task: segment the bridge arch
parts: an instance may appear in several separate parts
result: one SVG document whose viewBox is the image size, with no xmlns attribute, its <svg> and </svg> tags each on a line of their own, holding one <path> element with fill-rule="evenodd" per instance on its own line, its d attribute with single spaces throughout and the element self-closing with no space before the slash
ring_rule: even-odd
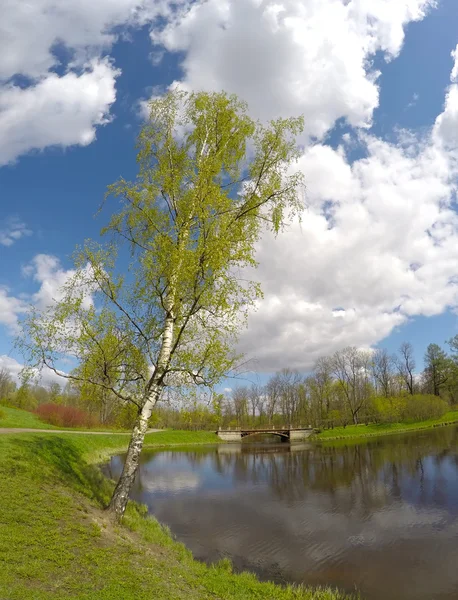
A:
<svg viewBox="0 0 458 600">
<path fill-rule="evenodd" d="M 248 428 L 244 429 L 240 428 L 234 429 L 222 429 L 220 428 L 215 432 L 222 441 L 233 442 L 241 441 L 245 437 L 256 435 L 274 435 L 278 437 L 283 441 L 301 441 L 313 434 L 313 430 L 311 427 L 305 428 L 299 428 L 281 427 L 279 428 L 251 429 Z"/>
<path fill-rule="evenodd" d="M 279 437 L 282 441 L 285 440 L 289 440 L 290 436 L 289 437 L 289 432 L 285 432 L 272 430 L 273 431 L 255 431 L 243 432 L 242 430 L 241 437 L 243 438 L 256 436 L 260 436 L 271 435 Z"/>
</svg>

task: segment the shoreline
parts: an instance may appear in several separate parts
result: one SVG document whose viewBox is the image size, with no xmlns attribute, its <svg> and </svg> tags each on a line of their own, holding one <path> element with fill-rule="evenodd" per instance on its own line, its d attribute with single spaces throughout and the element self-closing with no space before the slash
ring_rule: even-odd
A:
<svg viewBox="0 0 458 600">
<path fill-rule="evenodd" d="M 232 563 L 227 559 L 211 565 L 196 560 L 189 549 L 177 540 L 154 516 L 147 514 L 146 507 L 130 500 L 122 524 L 116 524 L 104 510 L 113 489 L 113 481 L 104 476 L 97 464 L 115 454 L 125 452 L 127 448 L 126 436 L 102 436 L 57 434 L 49 433 L 16 434 L 0 436 L 0 479 L 9 483 L 0 487 L 0 520 L 4 526 L 0 530 L 0 546 L 8 549 L 8 559 L 5 563 L 0 580 L 0 597 L 22 598 L 31 597 L 41 600 L 59 600 L 65 598 L 92 600 L 96 589 L 99 597 L 108 600 L 119 598 L 126 600 L 210 600 L 217 597 L 223 600 L 255 600 L 261 598 L 272 600 L 349 600 L 355 597 L 328 587 L 315 587 L 291 585 L 282 586 L 260 580 L 251 572 L 234 573 Z M 191 432 L 150 433 L 144 449 L 154 449 L 214 444 L 213 435 Z"/>
<path fill-rule="evenodd" d="M 318 437 L 322 434 L 319 434 L 311 437 L 310 441 L 321 443 L 331 441 L 336 441 L 361 439 L 408 433 L 428 430 L 440 427 L 446 427 L 456 425 L 458 425 L 458 417 L 450 420 L 437 422 L 420 422 L 417 424 L 413 425 L 398 423 L 393 425 L 404 425 L 406 426 L 395 429 L 389 429 L 378 431 L 369 431 L 365 433 L 353 432 L 351 430 L 349 434 Z M 374 425 L 359 425 L 355 427 L 374 427 Z"/>
</svg>

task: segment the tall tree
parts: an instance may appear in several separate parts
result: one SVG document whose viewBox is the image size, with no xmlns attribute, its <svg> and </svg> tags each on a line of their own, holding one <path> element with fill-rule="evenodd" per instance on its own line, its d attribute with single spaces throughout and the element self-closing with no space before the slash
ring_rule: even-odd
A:
<svg viewBox="0 0 458 600">
<path fill-rule="evenodd" d="M 377 390 L 382 392 L 385 397 L 389 397 L 391 393 L 394 373 L 393 374 L 394 360 L 389 354 L 386 349 L 377 349 L 374 353 L 372 359 L 372 372 Z"/>
<path fill-rule="evenodd" d="M 252 384 L 248 392 L 248 396 L 251 412 L 251 416 L 252 424 L 254 427 L 256 420 L 256 416 L 259 411 L 260 407 L 260 402 L 262 393 L 261 389 L 258 385 Z"/>
<path fill-rule="evenodd" d="M 281 389 L 281 383 L 279 374 L 277 373 L 270 378 L 265 387 L 266 397 L 266 404 L 267 416 L 269 425 L 273 425 L 274 417 L 279 406 L 280 401 Z"/>
<path fill-rule="evenodd" d="M 452 351 L 450 357 L 450 371 L 449 380 L 447 381 L 447 385 L 450 395 L 450 400 L 452 404 L 456 404 L 458 397 L 458 335 L 455 335 L 454 337 L 447 341 L 447 343 Z"/>
<path fill-rule="evenodd" d="M 371 360 L 371 353 L 352 347 L 348 347 L 334 353 L 332 360 L 332 368 L 347 408 L 350 413 L 354 424 L 358 424 L 360 411 L 363 409 L 367 402 L 371 392 L 369 380 L 369 376 Z"/>
<path fill-rule="evenodd" d="M 238 426 L 242 426 L 246 420 L 248 413 L 249 391 L 247 387 L 243 386 L 234 389 L 232 393 L 232 399 L 236 421 Z"/>
<path fill-rule="evenodd" d="M 283 368 L 278 374 L 280 398 L 280 406 L 285 424 L 291 425 L 294 421 L 299 408 L 301 397 L 301 386 L 303 383 L 303 379 L 297 371 L 287 368 Z"/>
<path fill-rule="evenodd" d="M 6 399 L 16 390 L 16 386 L 11 375 L 7 369 L 1 367 L 0 372 L 0 400 Z"/>
<path fill-rule="evenodd" d="M 439 345 L 433 343 L 428 345 L 424 358 L 425 368 L 423 373 L 424 383 L 427 391 L 437 396 L 439 396 L 449 377 L 450 371 L 450 361 L 445 352 L 441 349 Z"/>
<path fill-rule="evenodd" d="M 403 381 L 408 391 L 412 396 L 415 392 L 415 371 L 416 365 L 414 356 L 414 352 L 412 344 L 408 342 L 405 342 L 401 344 L 399 351 L 400 355 L 396 363 L 399 374 Z"/>
<path fill-rule="evenodd" d="M 188 94 L 176 91 L 151 102 L 149 118 L 138 138 L 138 177 L 133 183 L 121 179 L 109 188 L 109 194 L 120 199 L 122 206 L 102 231 L 110 240 L 102 246 L 89 241 L 75 256 L 75 274 L 62 291 L 62 299 L 43 312 L 32 311 L 25 323 L 22 345 L 29 365 L 40 367 L 45 365 L 58 374 L 61 357 L 72 355 L 80 361 L 78 372 L 67 376 L 108 389 L 122 401 L 135 403 L 138 411 L 122 474 L 115 488 L 109 509 L 120 518 L 124 514 L 151 414 L 165 386 L 198 384 L 214 385 L 234 364 L 233 344 L 250 308 L 261 294 L 259 285 L 240 276 L 243 268 L 255 265 L 255 246 L 267 225 L 279 233 L 284 219 L 302 209 L 302 175 L 290 168 L 298 156 L 296 137 L 303 128 L 303 118 L 275 120 L 266 125 L 255 122 L 248 116 L 246 105 L 233 96 L 222 93 Z M 128 272 L 123 272 L 125 257 L 120 248 L 123 241 L 127 241 L 130 257 Z"/>
</svg>

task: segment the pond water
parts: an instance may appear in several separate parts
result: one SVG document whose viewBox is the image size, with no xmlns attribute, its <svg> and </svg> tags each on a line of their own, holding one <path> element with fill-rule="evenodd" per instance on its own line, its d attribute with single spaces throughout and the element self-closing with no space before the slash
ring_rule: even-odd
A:
<svg viewBox="0 0 458 600">
<path fill-rule="evenodd" d="M 209 562 L 229 556 L 237 569 L 254 571 L 262 578 L 280 582 L 301 582 L 312 585 L 331 585 L 347 591 L 359 590 L 363 600 L 458 600 L 458 428 L 451 427 L 400 436 L 388 436 L 361 443 L 341 442 L 332 445 L 259 443 L 158 451 L 144 454 L 132 497 L 147 505 L 158 520 L 168 525 L 177 538 L 188 546 L 197 558 Z M 105 472 L 114 478 L 120 475 L 123 457 L 113 457 Z"/>
</svg>

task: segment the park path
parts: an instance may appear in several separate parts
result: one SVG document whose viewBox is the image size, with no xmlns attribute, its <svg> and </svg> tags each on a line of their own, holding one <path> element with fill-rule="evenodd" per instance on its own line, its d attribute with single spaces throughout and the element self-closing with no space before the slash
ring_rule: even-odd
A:
<svg viewBox="0 0 458 600">
<path fill-rule="evenodd" d="M 68 430 L 46 429 L 20 428 L 0 428 L 0 434 L 29 433 L 38 433 L 73 434 L 96 435 L 123 435 L 127 436 L 131 435 L 131 432 L 101 431 L 86 431 L 74 430 L 76 431 Z M 164 431 L 160 429 L 149 429 L 146 433 L 154 433 Z"/>
</svg>

